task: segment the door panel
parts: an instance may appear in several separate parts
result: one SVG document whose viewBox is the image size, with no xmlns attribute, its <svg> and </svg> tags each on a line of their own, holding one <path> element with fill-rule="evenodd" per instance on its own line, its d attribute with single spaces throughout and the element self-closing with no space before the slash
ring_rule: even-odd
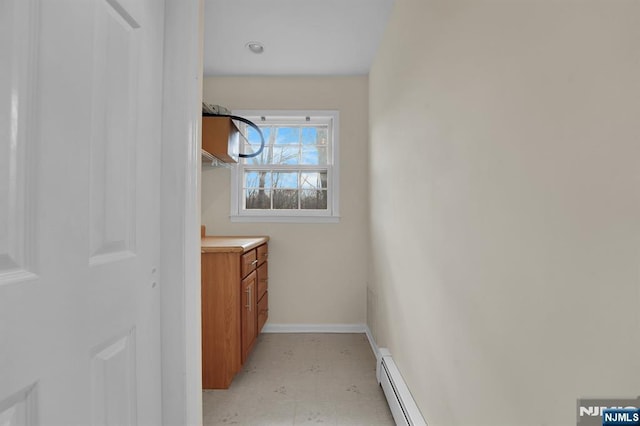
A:
<svg viewBox="0 0 640 426">
<path fill-rule="evenodd" d="M 34 51 L 37 46 L 37 30 L 38 20 L 35 0 L 0 0 L 0 56 L 3 60 L 0 66 L 0 144 L 0 285 L 32 278 L 34 240 L 33 236 L 34 218 L 32 211 L 34 196 L 29 185 L 36 176 L 30 166 L 34 160 L 31 148 L 33 135 L 26 117 L 33 114 L 34 106 L 33 99 L 35 84 L 35 59 Z"/>
<path fill-rule="evenodd" d="M 98 5 L 94 18 L 93 94 L 91 152 L 91 216 L 91 264 L 113 261 L 133 255 L 135 248 L 135 207 L 136 186 L 135 175 L 136 161 L 135 143 L 137 124 L 137 83 L 140 78 L 138 62 L 138 46 L 140 35 L 140 26 L 126 10 L 112 1 L 104 1 Z"/>
<path fill-rule="evenodd" d="M 0 55 L 5 58 L 0 65 L 0 424 L 87 425 L 161 425 L 160 394 L 160 319 L 157 268 L 159 257 L 159 176 L 161 128 L 163 2 L 155 0 L 0 0 Z"/>
<path fill-rule="evenodd" d="M 35 425 L 37 418 L 35 392 L 35 386 L 31 386 L 18 392 L 5 400 L 0 406 L 0 423 L 4 426 L 12 426 Z"/>
<path fill-rule="evenodd" d="M 131 331 L 98 349 L 91 360 L 92 397 L 92 413 L 94 425 L 136 425 L 136 399 L 135 388 L 136 380 L 135 373 L 136 369 L 135 358 L 135 329 Z"/>
</svg>

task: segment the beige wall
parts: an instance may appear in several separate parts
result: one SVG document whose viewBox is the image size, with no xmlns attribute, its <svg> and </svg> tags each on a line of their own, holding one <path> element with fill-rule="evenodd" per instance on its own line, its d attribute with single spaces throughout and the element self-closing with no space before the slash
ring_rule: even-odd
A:
<svg viewBox="0 0 640 426">
<path fill-rule="evenodd" d="M 271 239 L 270 247 L 269 284 L 270 322 L 277 324 L 361 324 L 365 323 L 368 225 L 367 218 L 368 200 L 367 196 L 368 78 L 355 77 L 315 78 L 270 78 L 242 77 L 206 78 L 204 82 L 204 100 L 233 109 L 332 109 L 340 111 L 340 209 L 341 219 L 339 224 L 323 224 L 231 223 L 229 219 L 230 207 L 230 171 L 226 169 L 204 169 L 202 179 L 202 219 L 209 234 L 228 235 L 269 235 Z"/>
<path fill-rule="evenodd" d="M 370 76 L 371 276 L 367 317 L 379 345 L 389 346 L 429 425 L 575 425 L 576 397 L 632 397 L 640 394 L 640 307 L 640 1 L 592 1 L 398 0 Z"/>
</svg>

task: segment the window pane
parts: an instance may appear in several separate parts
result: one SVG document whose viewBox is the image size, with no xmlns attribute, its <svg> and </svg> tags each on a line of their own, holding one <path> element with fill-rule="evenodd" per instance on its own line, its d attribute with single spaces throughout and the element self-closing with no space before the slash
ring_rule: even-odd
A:
<svg viewBox="0 0 640 426">
<path fill-rule="evenodd" d="M 266 157 L 266 164 L 288 164 L 293 165 L 298 164 L 298 160 L 299 152 L 298 146 L 287 146 L 277 146 L 271 147 L 267 150 Z"/>
<path fill-rule="evenodd" d="M 327 146 L 303 146 L 301 154 L 301 164 L 308 165 L 327 165 Z"/>
<path fill-rule="evenodd" d="M 247 189 L 245 192 L 245 203 L 246 209 L 271 209 L 271 191 L 267 190 Z"/>
<path fill-rule="evenodd" d="M 316 189 L 327 188 L 327 171 L 321 172 L 301 172 L 301 189 Z"/>
<path fill-rule="evenodd" d="M 318 132 L 317 139 L 317 145 L 328 146 L 328 127 L 324 126 L 326 127 L 319 127 L 317 128 Z"/>
<path fill-rule="evenodd" d="M 267 145 L 260 155 L 256 157 L 246 159 L 245 163 L 255 165 L 286 164 L 298 164 L 298 146 L 271 146 Z M 253 148 L 247 149 L 247 145 L 245 145 L 245 152 L 251 152 L 255 151 Z"/>
<path fill-rule="evenodd" d="M 246 126 L 246 135 L 248 140 L 250 144 L 259 146 L 261 142 L 260 137 L 257 131 L 251 126 Z M 269 143 L 271 132 L 271 127 L 265 127 L 259 126 L 262 132 L 265 139 L 265 144 Z"/>
<path fill-rule="evenodd" d="M 308 209 L 327 210 L 327 190 L 305 190 L 307 189 L 301 191 L 301 198 L 300 202 L 301 206 L 301 209 Z"/>
<path fill-rule="evenodd" d="M 302 144 L 307 145 L 316 145 L 317 143 L 317 128 L 313 127 L 306 127 L 302 129 Z"/>
<path fill-rule="evenodd" d="M 292 189 L 274 189 L 273 194 L 273 209 L 298 209 L 298 190 Z"/>
<path fill-rule="evenodd" d="M 249 171 L 245 173 L 245 188 L 270 188 L 272 185 L 272 179 L 271 172 L 263 171 Z"/>
<path fill-rule="evenodd" d="M 244 131 L 247 138 L 246 142 L 242 137 L 240 140 L 242 144 L 242 153 L 247 154 L 252 154 L 258 151 L 261 143 L 259 133 L 251 127 L 246 126 Z M 260 127 L 265 138 L 265 148 L 259 157 L 244 158 L 244 162 L 247 164 L 261 165 L 268 164 L 265 152 L 269 143 L 269 139 L 271 134 L 271 128 L 266 127 L 264 128 Z"/>
<path fill-rule="evenodd" d="M 247 155 L 254 154 L 259 149 L 259 145 L 250 145 L 245 143 L 242 147 L 242 153 Z M 257 157 L 245 158 L 243 159 L 245 163 L 254 164 L 263 164 L 263 160 L 262 162 L 261 159 L 262 155 Z"/>
<path fill-rule="evenodd" d="M 273 188 L 291 188 L 295 189 L 298 188 L 298 172 L 274 172 L 273 175 Z"/>
<path fill-rule="evenodd" d="M 277 130 L 277 136 L 275 142 L 277 144 L 300 144 L 300 127 L 278 127 Z"/>
</svg>

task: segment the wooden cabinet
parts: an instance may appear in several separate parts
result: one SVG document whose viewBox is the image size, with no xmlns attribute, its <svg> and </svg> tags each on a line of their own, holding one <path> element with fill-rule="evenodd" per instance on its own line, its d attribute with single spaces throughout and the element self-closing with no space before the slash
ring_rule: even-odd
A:
<svg viewBox="0 0 640 426">
<path fill-rule="evenodd" d="M 259 246 L 256 250 L 257 260 L 257 297 L 256 295 L 257 303 L 257 331 L 259 334 L 268 318 L 268 248 L 267 244 Z"/>
<path fill-rule="evenodd" d="M 247 276 L 250 272 L 254 270 L 257 264 L 257 259 L 256 250 L 252 250 L 245 253 L 241 256 L 241 261 L 242 275 L 243 277 Z"/>
<path fill-rule="evenodd" d="M 242 297 L 243 299 L 241 327 L 242 353 L 242 363 L 245 362 L 255 342 L 257 335 L 257 305 L 255 301 L 256 293 L 256 272 L 254 271 L 242 280 Z"/>
<path fill-rule="evenodd" d="M 257 272 L 257 292 L 256 297 L 258 301 L 264 296 L 268 288 L 268 264 L 265 262 L 258 267 Z"/>
<path fill-rule="evenodd" d="M 237 163 L 239 156 L 239 142 L 240 134 L 238 129 L 232 120 L 228 117 L 202 116 L 202 150 L 212 155 L 221 161 L 227 163 Z"/>
<path fill-rule="evenodd" d="M 257 328 L 258 334 L 261 330 L 268 317 L 268 297 L 267 293 L 268 287 L 268 264 L 265 257 L 265 261 L 257 268 L 257 295 L 256 297 L 258 302 L 257 315 L 258 319 L 257 324 Z"/>
<path fill-rule="evenodd" d="M 258 328 L 257 330 L 259 334 L 262 329 L 268 318 L 268 293 L 264 293 L 262 297 L 258 303 L 258 310 L 257 314 Z"/>
<path fill-rule="evenodd" d="M 202 237 L 202 339 L 203 389 L 226 389 L 249 355 L 256 341 L 257 336 L 268 318 L 268 268 L 267 264 L 268 252 L 267 237 Z"/>
</svg>

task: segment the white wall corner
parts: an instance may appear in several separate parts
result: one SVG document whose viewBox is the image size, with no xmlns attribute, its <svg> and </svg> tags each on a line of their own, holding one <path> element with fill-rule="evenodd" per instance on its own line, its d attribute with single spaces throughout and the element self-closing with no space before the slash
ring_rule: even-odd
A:
<svg viewBox="0 0 640 426">
<path fill-rule="evenodd" d="M 380 357 L 381 359 L 380 349 L 378 346 L 368 325 L 365 324 L 365 333 L 366 335 L 373 352 L 376 358 L 376 365 L 380 365 Z M 379 380 L 378 371 L 376 374 L 378 379 L 378 383 L 380 382 Z"/>
</svg>

